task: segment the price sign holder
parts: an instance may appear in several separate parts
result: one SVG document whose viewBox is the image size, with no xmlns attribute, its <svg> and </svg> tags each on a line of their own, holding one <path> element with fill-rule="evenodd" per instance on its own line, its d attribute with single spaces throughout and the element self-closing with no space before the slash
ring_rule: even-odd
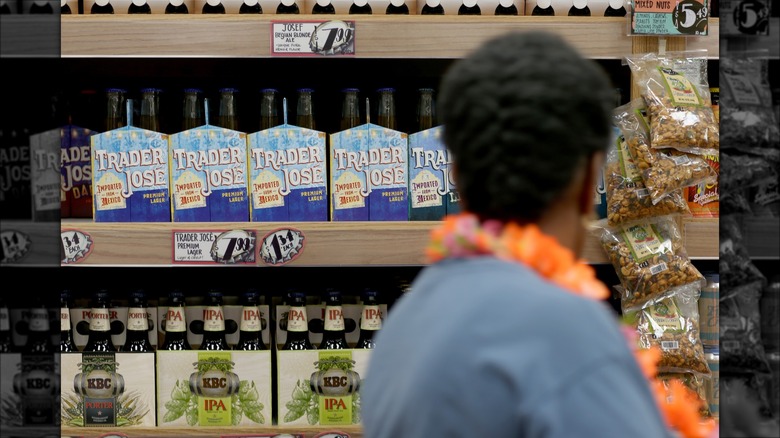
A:
<svg viewBox="0 0 780 438">
<path fill-rule="evenodd" d="M 256 256 L 256 234 L 254 230 L 174 230 L 172 234 L 172 264 L 179 264 L 241 265 L 255 264 Z"/>
<path fill-rule="evenodd" d="M 355 22 L 338 20 L 324 21 L 307 21 L 271 21 L 271 56 L 306 57 L 329 56 L 355 56 Z"/>
<path fill-rule="evenodd" d="M 707 36 L 709 29 L 709 0 L 630 0 L 630 14 L 627 15 L 629 25 L 628 36 Z"/>
</svg>

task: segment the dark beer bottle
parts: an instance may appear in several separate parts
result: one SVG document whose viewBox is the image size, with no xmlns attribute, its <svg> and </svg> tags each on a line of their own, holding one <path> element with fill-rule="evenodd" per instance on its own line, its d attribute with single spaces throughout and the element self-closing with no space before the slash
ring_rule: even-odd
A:
<svg viewBox="0 0 780 438">
<path fill-rule="evenodd" d="M 253 289 L 244 293 L 243 298 L 241 318 L 239 329 L 240 333 L 238 342 L 234 348 L 236 350 L 265 350 L 266 347 L 262 339 L 262 328 L 261 313 L 259 307 L 259 293 Z"/>
<path fill-rule="evenodd" d="M 48 0 L 33 0 L 32 4 L 29 11 L 30 14 L 53 14 L 54 12 L 52 7 Z"/>
<path fill-rule="evenodd" d="M 220 95 L 217 125 L 223 128 L 234 130 L 238 130 L 238 121 L 236 97 L 237 90 L 233 88 L 223 88 L 219 90 Z"/>
<path fill-rule="evenodd" d="M 288 313 L 286 330 L 287 334 L 285 343 L 281 350 L 314 350 L 309 338 L 308 318 L 307 315 L 305 293 L 294 291 L 289 293 L 290 307 Z"/>
<path fill-rule="evenodd" d="M 462 4 L 458 10 L 458 15 L 481 15 L 481 10 L 478 4 L 477 5 L 477 0 L 463 0 Z"/>
<path fill-rule="evenodd" d="M 513 1 L 514 0 L 500 0 L 495 10 L 494 15 L 518 15 L 518 10 Z"/>
<path fill-rule="evenodd" d="M 115 88 L 106 90 L 107 103 L 106 124 L 105 130 L 107 131 L 119 128 L 125 126 L 126 108 L 126 90 Z"/>
<path fill-rule="evenodd" d="M 389 5 L 387 7 L 385 13 L 388 15 L 409 15 L 409 7 L 405 4 L 404 0 L 391 0 Z"/>
<path fill-rule="evenodd" d="M 202 14 L 225 14 L 226 12 L 225 8 L 221 0 L 207 0 L 202 9 Z"/>
<path fill-rule="evenodd" d="M 169 303 L 165 318 L 165 334 L 163 343 L 161 347 L 162 350 L 192 350 L 187 338 L 187 323 L 185 311 L 185 300 L 182 291 L 173 291 L 169 293 Z"/>
<path fill-rule="evenodd" d="M 372 10 L 370 5 L 368 4 L 368 0 L 353 0 L 353 4 L 350 7 L 348 13 L 351 14 L 372 14 Z"/>
<path fill-rule="evenodd" d="M 276 14 L 299 14 L 300 12 L 298 5 L 296 4 L 295 0 L 281 0 L 279 5 L 277 7 Z"/>
<path fill-rule="evenodd" d="M 92 6 L 90 12 L 92 14 L 114 14 L 114 10 L 109 0 L 95 0 L 95 2 Z"/>
<path fill-rule="evenodd" d="M 624 0 L 609 0 L 609 4 L 608 7 L 605 11 L 604 16 L 607 17 L 625 17 L 627 12 L 624 6 Z M 711 12 L 714 12 L 712 8 L 711 7 Z M 715 2 L 711 4 L 716 4 Z M 715 14 L 711 16 L 716 16 Z"/>
<path fill-rule="evenodd" d="M 335 9 L 331 1 L 332 0 L 317 0 L 314 5 L 312 9 L 312 14 L 335 14 Z"/>
<path fill-rule="evenodd" d="M 278 91 L 276 89 L 269 88 L 261 90 L 261 121 L 260 119 L 261 130 L 268 129 L 279 125 L 278 107 L 277 98 Z"/>
<path fill-rule="evenodd" d="M 345 130 L 360 125 L 360 106 L 358 93 L 360 91 L 356 88 L 349 88 L 342 90 L 343 95 L 342 114 L 340 124 L 340 130 Z"/>
<path fill-rule="evenodd" d="M 133 0 L 128 8 L 128 14 L 150 14 L 152 13 L 150 5 L 148 4 L 148 0 Z"/>
<path fill-rule="evenodd" d="M 258 0 L 244 0 L 239 10 L 239 14 L 263 14 L 262 8 Z"/>
<path fill-rule="evenodd" d="M 72 14 L 71 8 L 70 7 L 67 3 L 67 0 L 61 0 L 61 15 L 64 14 Z"/>
<path fill-rule="evenodd" d="M 587 5 L 587 0 L 573 0 L 572 6 L 568 12 L 568 16 L 591 16 L 591 12 Z"/>
<path fill-rule="evenodd" d="M 421 15 L 444 15 L 444 11 L 443 7 L 440 2 L 440 0 L 425 0 L 425 4 L 421 11 Z"/>
<path fill-rule="evenodd" d="M 49 311 L 44 302 L 39 298 L 35 300 L 35 306 L 29 309 L 30 313 L 28 324 L 28 334 L 26 343 L 23 349 L 23 353 L 32 354 L 48 354 L 54 352 L 50 327 Z"/>
<path fill-rule="evenodd" d="M 159 108 L 160 94 L 160 90 L 153 88 L 147 88 L 142 90 L 140 118 L 139 128 L 140 128 L 152 131 L 160 132 L 160 123 L 159 116 L 160 112 Z"/>
<path fill-rule="evenodd" d="M 316 125 L 315 124 L 312 99 L 313 90 L 309 88 L 302 88 L 298 90 L 298 97 L 296 111 L 296 125 L 305 128 L 314 130 Z"/>
<path fill-rule="evenodd" d="M 223 296 L 221 292 L 214 290 L 208 292 L 203 313 L 203 339 L 199 350 L 229 350 L 230 348 L 226 340 L 226 335 L 224 315 L 222 306 L 223 300 Z"/>
<path fill-rule="evenodd" d="M 342 303 L 341 294 L 338 290 L 330 289 L 326 291 L 324 298 L 325 307 L 323 335 L 319 349 L 345 349 L 349 348 L 345 336 L 345 326 L 342 308 Z"/>
<path fill-rule="evenodd" d="M 11 327 L 9 310 L 3 298 L 0 296 L 0 353 L 6 353 L 13 352 L 14 350 L 10 328 Z"/>
<path fill-rule="evenodd" d="M 147 311 L 147 299 L 144 290 L 138 290 L 131 293 L 128 311 L 126 330 L 126 341 L 122 351 L 127 352 L 153 352 L 153 347 L 149 340 L 149 323 Z"/>
<path fill-rule="evenodd" d="M 89 327 L 89 335 L 87 343 L 83 351 L 86 352 L 117 352 L 111 338 L 110 304 L 109 293 L 105 290 L 100 290 L 94 294 L 92 298 Z"/>
<path fill-rule="evenodd" d="M 189 13 L 188 9 L 183 0 L 170 0 L 165 10 L 165 14 L 187 14 Z"/>
<path fill-rule="evenodd" d="M 360 320 L 360 335 L 356 347 L 362 349 L 373 349 L 375 345 L 374 337 L 375 333 L 381 330 L 382 322 L 382 317 L 378 299 L 378 291 L 371 289 L 366 289 L 363 294 L 363 303 L 362 312 Z"/>
<path fill-rule="evenodd" d="M 418 100 L 416 112 L 417 130 L 421 131 L 433 128 L 437 124 L 434 91 L 432 88 L 422 88 L 418 90 Z"/>
<path fill-rule="evenodd" d="M 74 342 L 70 311 L 70 306 L 72 298 L 70 291 L 66 290 L 61 292 L 60 303 L 61 304 L 60 331 L 61 334 L 60 339 L 60 352 L 77 352 L 78 349 Z"/>
<path fill-rule="evenodd" d="M 377 89 L 379 95 L 378 99 L 377 114 L 377 125 L 392 129 L 396 129 L 395 106 L 395 90 L 392 88 L 383 88 L 378 90 Z"/>
<path fill-rule="evenodd" d="M 536 16 L 554 16 L 555 12 L 551 4 L 551 0 L 537 0 L 536 5 L 532 11 L 531 15 Z"/>
<path fill-rule="evenodd" d="M 204 124 L 203 111 L 203 100 L 201 90 L 193 88 L 184 89 L 183 115 L 182 130 L 187 130 L 201 126 Z"/>
</svg>

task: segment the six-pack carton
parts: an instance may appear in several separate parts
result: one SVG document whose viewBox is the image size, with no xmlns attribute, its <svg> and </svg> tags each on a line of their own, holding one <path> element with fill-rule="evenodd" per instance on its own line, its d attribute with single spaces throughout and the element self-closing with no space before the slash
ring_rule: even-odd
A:
<svg viewBox="0 0 780 438">
<path fill-rule="evenodd" d="M 86 128 L 69 125 L 62 128 L 61 133 L 61 189 L 63 193 L 61 200 L 65 204 L 62 208 L 62 217 L 87 218 L 92 217 L 93 212 L 92 199 L 91 138 L 96 132 Z"/>
<path fill-rule="evenodd" d="M 451 157 L 441 138 L 443 128 L 439 126 L 409 135 L 409 194 L 410 220 L 423 220 L 430 221 L 442 219 L 445 215 L 457 212 L 459 199 L 455 183 Z"/>
</svg>

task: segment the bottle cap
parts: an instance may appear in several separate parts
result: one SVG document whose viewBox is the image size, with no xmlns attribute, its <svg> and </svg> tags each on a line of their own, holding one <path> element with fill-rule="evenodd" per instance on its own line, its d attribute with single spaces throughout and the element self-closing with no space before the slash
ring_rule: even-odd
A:
<svg viewBox="0 0 780 438">
<path fill-rule="evenodd" d="M 312 93 L 315 91 L 311 88 L 301 88 L 297 90 L 300 93 Z"/>
<path fill-rule="evenodd" d="M 261 93 L 278 93 L 278 90 L 274 88 L 263 88 L 265 89 L 261 89 Z"/>
<path fill-rule="evenodd" d="M 234 93 L 238 92 L 238 89 L 234 88 L 227 87 L 225 88 L 220 88 L 219 91 L 221 93 Z"/>
<path fill-rule="evenodd" d="M 382 93 L 391 92 L 389 93 L 395 92 L 395 89 L 390 87 L 385 87 L 387 88 L 381 88 L 377 90 L 378 93 Z"/>
<path fill-rule="evenodd" d="M 108 93 L 126 93 L 127 91 L 127 90 L 119 88 L 109 88 L 105 90 L 107 94 Z"/>
<path fill-rule="evenodd" d="M 146 304 L 146 294 L 144 290 L 140 289 L 132 292 L 131 291 L 130 298 L 130 303 L 133 304 Z"/>
<path fill-rule="evenodd" d="M 251 289 L 243 293 L 243 298 L 245 303 L 250 304 L 257 304 L 259 301 L 260 294 L 259 293 L 256 289 Z"/>
<path fill-rule="evenodd" d="M 342 89 L 343 94 L 344 93 L 348 93 L 352 92 L 357 93 L 360 91 L 358 88 L 344 88 L 346 89 Z"/>
<path fill-rule="evenodd" d="M 706 273 L 705 275 L 705 279 L 714 283 L 719 283 L 719 273 Z"/>
<path fill-rule="evenodd" d="M 196 88 L 186 88 L 182 91 L 184 91 L 184 93 L 202 93 L 202 89 Z"/>
<path fill-rule="evenodd" d="M 93 294 L 93 297 L 94 301 L 99 302 L 108 302 L 109 300 L 109 294 L 107 290 L 99 290 Z"/>
<path fill-rule="evenodd" d="M 142 94 L 143 93 L 147 93 L 156 92 L 158 93 L 162 91 L 161 89 L 157 88 L 144 88 L 140 90 Z"/>
</svg>

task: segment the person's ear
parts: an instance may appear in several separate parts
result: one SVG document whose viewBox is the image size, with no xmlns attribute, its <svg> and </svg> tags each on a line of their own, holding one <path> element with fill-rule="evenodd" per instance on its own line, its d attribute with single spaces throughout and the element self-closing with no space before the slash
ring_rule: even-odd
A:
<svg viewBox="0 0 780 438">
<path fill-rule="evenodd" d="M 592 219 L 594 212 L 594 196 L 595 190 L 600 181 L 603 170 L 605 159 L 605 153 L 600 151 L 594 153 L 587 158 L 585 165 L 585 170 L 580 192 L 579 197 L 579 209 L 580 215 L 584 218 Z"/>
</svg>

